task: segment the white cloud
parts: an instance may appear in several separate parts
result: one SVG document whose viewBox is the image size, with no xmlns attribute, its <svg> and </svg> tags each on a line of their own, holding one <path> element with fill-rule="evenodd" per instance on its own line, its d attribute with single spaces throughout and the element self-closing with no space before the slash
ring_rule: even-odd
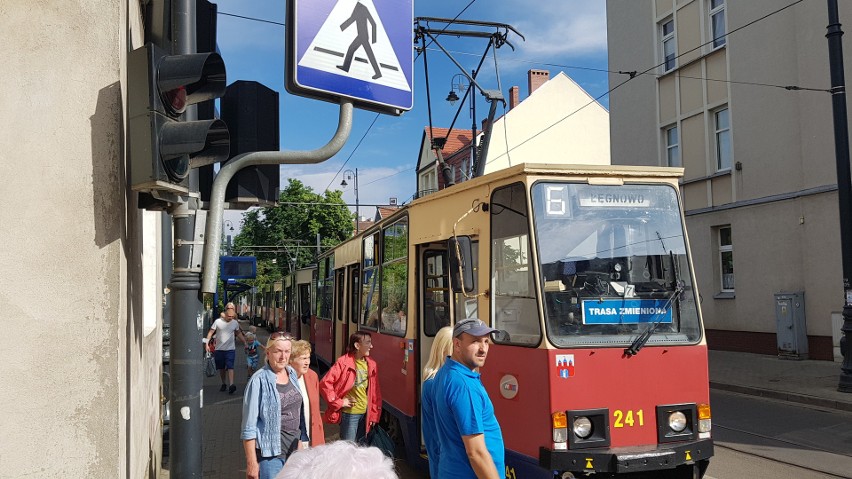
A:
<svg viewBox="0 0 852 479">
<path fill-rule="evenodd" d="M 530 9 L 526 1 L 513 0 L 508 4 L 519 12 L 530 14 L 511 22 L 525 37 L 526 41 L 516 44 L 522 56 L 528 56 L 535 60 L 547 61 L 551 58 L 565 55 L 582 56 L 601 54 L 606 51 L 606 9 L 605 2 L 598 0 L 586 1 L 571 0 L 556 2 L 549 2 L 546 8 Z"/>
</svg>

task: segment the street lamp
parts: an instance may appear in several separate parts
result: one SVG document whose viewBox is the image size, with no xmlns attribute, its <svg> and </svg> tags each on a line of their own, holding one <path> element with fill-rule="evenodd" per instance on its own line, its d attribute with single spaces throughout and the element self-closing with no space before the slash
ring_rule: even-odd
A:
<svg viewBox="0 0 852 479">
<path fill-rule="evenodd" d="M 360 233 L 360 217 L 359 204 L 358 185 L 358 181 L 357 168 L 354 170 L 348 169 L 343 172 L 343 179 L 341 183 L 342 188 L 348 186 L 347 179 L 352 180 L 354 179 L 355 203 L 356 207 L 356 234 Z"/>
<path fill-rule="evenodd" d="M 228 234 L 226 236 L 226 250 L 228 255 L 232 255 L 232 235 Z M 233 223 L 229 220 L 225 220 L 222 226 L 229 228 L 229 231 L 234 231 Z"/>
<path fill-rule="evenodd" d="M 476 129 L 476 123 L 475 102 L 473 93 L 471 90 L 472 86 L 466 75 L 460 73 L 454 75 L 451 80 L 451 89 L 446 99 L 453 106 L 459 99 L 457 92 L 465 91 L 465 95 L 469 98 L 469 107 L 472 124 L 471 129 L 470 154 L 470 163 L 469 168 L 473 168 L 476 160 L 476 149 L 475 145 Z M 475 79 L 476 71 L 471 70 L 471 77 Z M 468 171 L 464 171 L 464 176 L 469 177 Z"/>
</svg>

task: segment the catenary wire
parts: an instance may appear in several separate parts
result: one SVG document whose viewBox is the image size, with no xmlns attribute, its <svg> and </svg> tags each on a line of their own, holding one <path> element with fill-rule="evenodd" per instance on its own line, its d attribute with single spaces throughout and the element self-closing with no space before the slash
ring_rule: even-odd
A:
<svg viewBox="0 0 852 479">
<path fill-rule="evenodd" d="M 285 23 L 268 20 L 259 18 L 240 15 L 219 11 L 216 12 L 221 15 L 239 18 L 247 20 L 265 23 L 273 24 L 281 26 L 285 26 Z"/>
<path fill-rule="evenodd" d="M 359 140 L 355 147 L 341 166 L 330 182 L 326 188 L 327 191 L 340 173 L 358 149 L 360 145 L 371 130 L 373 126 L 376 122 L 380 115 L 377 113 L 373 120 L 367 129 Z"/>
</svg>

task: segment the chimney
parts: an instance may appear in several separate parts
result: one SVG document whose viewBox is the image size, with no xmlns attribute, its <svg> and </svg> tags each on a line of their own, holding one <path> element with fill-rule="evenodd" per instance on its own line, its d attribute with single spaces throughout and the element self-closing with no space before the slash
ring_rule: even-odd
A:
<svg viewBox="0 0 852 479">
<path fill-rule="evenodd" d="M 520 103 L 519 96 L 519 86 L 512 86 L 509 91 L 509 106 L 510 110 L 516 107 Z"/>
<path fill-rule="evenodd" d="M 548 81 L 549 77 L 549 71 L 543 70 L 532 69 L 528 71 L 528 77 L 529 93 L 530 95 L 543 84 Z"/>
</svg>

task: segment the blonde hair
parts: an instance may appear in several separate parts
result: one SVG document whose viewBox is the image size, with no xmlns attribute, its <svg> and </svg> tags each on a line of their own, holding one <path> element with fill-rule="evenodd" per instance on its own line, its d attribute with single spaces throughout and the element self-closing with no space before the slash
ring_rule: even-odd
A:
<svg viewBox="0 0 852 479">
<path fill-rule="evenodd" d="M 311 346 L 309 342 L 304 340 L 292 341 L 291 359 L 301 356 L 306 353 L 310 354 L 311 350 Z"/>
<path fill-rule="evenodd" d="M 431 348 L 429 358 L 423 369 L 423 381 L 433 378 L 437 372 L 445 362 L 447 356 L 452 355 L 452 327 L 446 326 L 438 331 L 435 336 Z"/>
</svg>

